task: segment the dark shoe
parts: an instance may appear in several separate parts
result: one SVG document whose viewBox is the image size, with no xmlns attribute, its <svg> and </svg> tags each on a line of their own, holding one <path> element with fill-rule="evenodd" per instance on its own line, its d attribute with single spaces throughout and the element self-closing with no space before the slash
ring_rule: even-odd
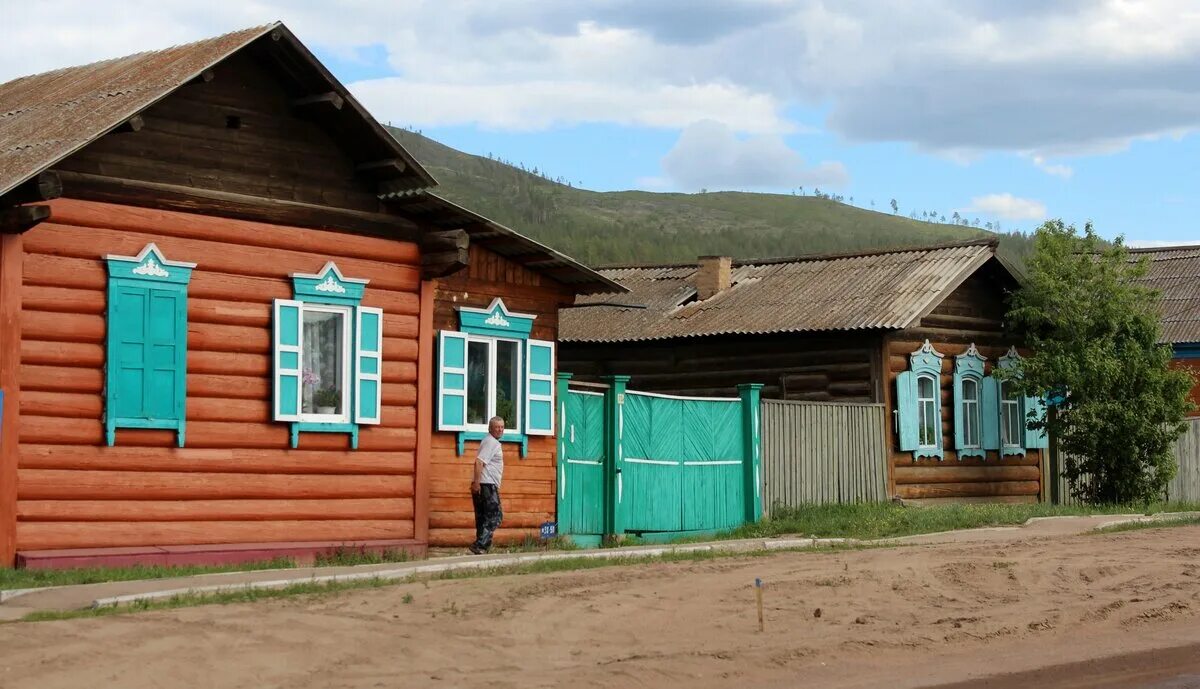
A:
<svg viewBox="0 0 1200 689">
<path fill-rule="evenodd" d="M 474 545 L 471 545 L 468 549 L 472 554 L 479 555 L 486 554 L 487 551 L 480 549 Z"/>
</svg>

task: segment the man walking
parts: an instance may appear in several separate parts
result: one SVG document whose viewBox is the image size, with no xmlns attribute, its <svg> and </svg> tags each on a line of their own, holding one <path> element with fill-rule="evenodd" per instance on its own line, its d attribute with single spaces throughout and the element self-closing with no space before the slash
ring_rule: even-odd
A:
<svg viewBox="0 0 1200 689">
<path fill-rule="evenodd" d="M 471 485 L 475 515 L 476 539 L 469 549 L 472 554 L 484 554 L 490 550 L 494 531 L 499 527 L 503 516 L 499 491 L 503 470 L 503 457 L 501 444 L 499 440 L 504 434 L 505 423 L 503 418 L 497 416 L 490 419 L 487 436 L 482 439 L 474 465 L 473 481 Z"/>
</svg>

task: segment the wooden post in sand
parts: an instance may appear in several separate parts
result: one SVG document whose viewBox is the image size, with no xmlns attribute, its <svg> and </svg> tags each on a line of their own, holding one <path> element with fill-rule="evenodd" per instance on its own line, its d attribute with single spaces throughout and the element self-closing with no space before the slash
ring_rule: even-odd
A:
<svg viewBox="0 0 1200 689">
<path fill-rule="evenodd" d="M 763 604 L 762 582 L 761 578 L 755 578 L 755 586 L 759 631 L 763 633 L 764 629 Z"/>
</svg>

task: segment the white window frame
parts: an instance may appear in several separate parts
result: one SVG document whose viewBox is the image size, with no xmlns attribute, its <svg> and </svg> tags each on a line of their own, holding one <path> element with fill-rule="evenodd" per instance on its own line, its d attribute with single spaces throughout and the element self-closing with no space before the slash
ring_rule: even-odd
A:
<svg viewBox="0 0 1200 689">
<path fill-rule="evenodd" d="M 940 449 L 941 443 L 940 382 L 938 377 L 928 373 L 921 373 L 916 376 L 918 421 L 918 449 Z M 933 444 L 922 443 L 922 436 L 926 427 L 925 411 L 927 402 L 931 403 L 935 419 Z M 923 378 L 932 381 L 933 397 L 921 397 L 921 382 Z"/>
<path fill-rule="evenodd" d="M 515 419 L 505 419 L 506 435 L 521 430 L 524 414 L 522 407 L 525 403 L 524 388 L 525 361 L 524 341 L 515 338 L 493 337 L 468 334 L 465 350 L 466 367 L 465 378 L 466 383 L 465 392 L 466 412 L 464 416 L 465 429 L 469 432 L 488 432 L 488 426 L 486 422 L 482 424 L 471 423 L 468 418 L 471 402 L 469 375 L 471 359 L 470 343 L 474 342 L 487 344 L 486 411 L 485 417 L 490 420 L 496 415 L 496 393 L 498 389 L 497 373 L 498 375 L 497 356 L 499 342 L 509 342 L 515 346 L 517 357 L 515 372 L 516 376 L 516 398 L 513 405 Z"/>
<path fill-rule="evenodd" d="M 964 442 L 963 449 L 982 449 L 982 407 L 981 403 L 982 393 L 982 386 L 981 381 L 972 376 L 963 376 L 960 382 L 962 389 L 962 408 L 958 411 L 963 414 L 963 428 Z M 966 386 L 969 382 L 975 389 L 975 396 L 969 397 L 966 393 Z M 971 419 L 970 408 L 973 404 L 975 411 L 975 426 L 971 428 Z M 968 434 L 973 434 L 974 443 L 966 443 Z"/>
<path fill-rule="evenodd" d="M 998 391 L 1000 418 L 1001 448 L 1024 448 L 1023 425 L 1024 419 L 1022 407 L 1022 398 L 1018 395 L 1009 401 L 1006 396 L 1006 386 L 1011 390 L 1012 383 L 1008 381 L 1000 381 Z M 1005 411 L 1011 406 L 1011 412 L 1017 420 L 1017 439 L 1008 438 L 1009 426 Z"/>
<path fill-rule="evenodd" d="M 303 413 L 303 397 L 300 407 L 300 421 L 306 423 L 330 423 L 349 424 L 356 391 L 354 390 L 355 380 L 351 373 L 351 366 L 356 348 L 352 333 L 352 322 L 355 318 L 354 307 L 327 304 L 300 302 L 300 368 L 302 376 L 305 369 L 304 334 L 304 314 L 309 311 L 342 314 L 342 332 L 343 342 L 341 367 L 343 384 L 341 405 L 343 412 L 338 414 Z"/>
</svg>

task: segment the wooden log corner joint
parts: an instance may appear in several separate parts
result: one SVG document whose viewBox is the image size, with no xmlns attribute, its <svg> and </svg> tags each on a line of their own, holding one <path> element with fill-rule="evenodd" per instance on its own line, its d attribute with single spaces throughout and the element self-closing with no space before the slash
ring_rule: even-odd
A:
<svg viewBox="0 0 1200 689">
<path fill-rule="evenodd" d="M 422 261 L 422 278 L 431 279 L 445 276 L 467 267 L 469 263 L 469 236 L 464 229 L 426 232 L 421 239 Z"/>
</svg>

